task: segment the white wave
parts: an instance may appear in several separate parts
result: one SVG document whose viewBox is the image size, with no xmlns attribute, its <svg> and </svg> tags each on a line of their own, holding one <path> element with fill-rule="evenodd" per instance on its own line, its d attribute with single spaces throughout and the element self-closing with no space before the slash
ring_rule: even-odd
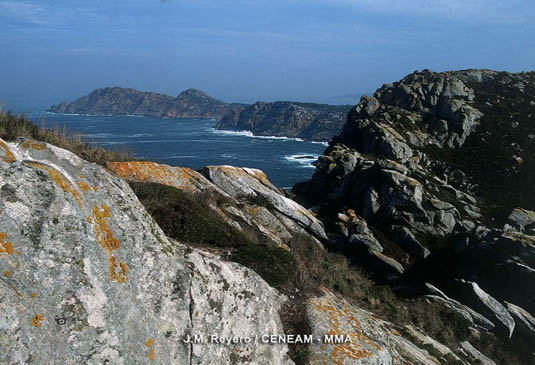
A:
<svg viewBox="0 0 535 365">
<path fill-rule="evenodd" d="M 214 128 L 210 128 L 207 130 L 215 134 L 226 135 L 236 135 L 250 137 L 255 137 L 252 132 L 248 131 L 237 131 L 223 130 L 219 130 Z"/>
<path fill-rule="evenodd" d="M 300 167 L 309 168 L 315 168 L 315 166 L 311 164 L 316 161 L 319 156 L 320 155 L 312 154 L 307 154 L 303 153 L 301 154 L 289 155 L 284 157 L 284 159 L 291 162 L 300 164 L 302 166 Z"/>
<path fill-rule="evenodd" d="M 243 130 L 239 131 L 225 130 L 219 130 L 214 128 L 210 128 L 207 130 L 215 134 L 228 135 L 237 135 L 244 136 L 252 138 L 265 139 L 278 140 L 295 141 L 304 142 L 305 140 L 300 138 L 296 138 L 281 136 L 263 136 L 255 135 L 250 131 Z M 323 143 L 321 142 L 315 142 L 318 143 Z"/>
<path fill-rule="evenodd" d="M 92 134 L 86 134 L 87 137 L 92 138 L 109 138 L 118 137 L 117 135 L 109 133 L 96 133 Z"/>
<path fill-rule="evenodd" d="M 132 135 L 125 135 L 124 137 L 130 138 L 147 137 L 153 136 L 153 134 L 134 134 Z"/>
<path fill-rule="evenodd" d="M 327 142 L 314 141 L 310 141 L 310 143 L 323 145 L 324 146 L 329 146 L 329 143 Z"/>
</svg>

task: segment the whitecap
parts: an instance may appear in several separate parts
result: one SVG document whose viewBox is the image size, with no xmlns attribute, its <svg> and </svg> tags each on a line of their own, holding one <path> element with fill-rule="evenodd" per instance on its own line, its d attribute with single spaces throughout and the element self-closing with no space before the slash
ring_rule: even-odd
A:
<svg viewBox="0 0 535 365">
<path fill-rule="evenodd" d="M 252 138 L 265 139 L 275 140 L 292 141 L 304 142 L 306 140 L 299 138 L 288 137 L 282 136 L 265 136 L 255 135 L 250 131 L 243 130 L 239 131 L 229 130 L 219 130 L 214 128 L 210 128 L 207 130 L 215 134 L 228 135 L 233 135 L 244 136 Z"/>
<path fill-rule="evenodd" d="M 320 155 L 313 154 L 309 154 L 301 153 L 299 154 L 289 155 L 284 157 L 284 159 L 291 162 L 300 164 L 302 168 L 315 168 L 315 166 L 311 164 L 316 161 L 319 156 Z"/>
</svg>

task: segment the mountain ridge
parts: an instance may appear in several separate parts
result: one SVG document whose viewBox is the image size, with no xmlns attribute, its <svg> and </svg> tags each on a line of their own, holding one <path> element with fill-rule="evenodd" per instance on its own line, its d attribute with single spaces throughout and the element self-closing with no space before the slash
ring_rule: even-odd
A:
<svg viewBox="0 0 535 365">
<path fill-rule="evenodd" d="M 98 115 L 132 115 L 177 118 L 185 118 L 220 119 L 231 110 L 244 108 L 244 104 L 230 104 L 214 98 L 199 90 L 191 88 L 183 91 L 175 98 L 166 94 L 140 91 L 135 88 L 112 87 L 98 88 L 87 95 L 83 96 L 72 102 L 65 102 L 49 107 L 48 112 Z"/>
</svg>

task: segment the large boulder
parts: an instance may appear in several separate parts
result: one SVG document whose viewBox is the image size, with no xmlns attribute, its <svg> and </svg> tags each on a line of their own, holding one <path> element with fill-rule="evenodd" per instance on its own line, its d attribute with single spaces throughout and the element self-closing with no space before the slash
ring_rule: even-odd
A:
<svg viewBox="0 0 535 365">
<path fill-rule="evenodd" d="M 37 363 L 93 364 L 160 363 L 216 364 L 237 362 L 289 364 L 286 345 L 270 345 L 252 342 L 227 345 L 188 344 L 183 341 L 189 335 L 204 336 L 205 343 L 213 335 L 228 337 L 269 333 L 280 334 L 284 332 L 278 314 L 283 298 L 254 272 L 236 264 L 221 261 L 218 257 L 187 248 L 167 238 L 145 210 L 125 181 L 108 173 L 100 166 L 86 162 L 71 153 L 47 144 L 24 141 L 9 143 L 0 140 L 0 299 L 0 362 L 14 364 L 31 362 Z"/>
<path fill-rule="evenodd" d="M 272 206 L 277 217 L 293 227 L 290 228 L 304 230 L 320 241 L 327 239 L 322 222 L 317 219 L 311 212 L 299 204 L 283 195 L 268 179 L 265 173 L 258 169 L 246 168 L 242 168 L 231 166 L 208 166 L 200 170 L 200 171 L 207 179 L 231 196 L 236 199 L 249 196 L 256 197 L 260 197 L 267 200 Z"/>
</svg>

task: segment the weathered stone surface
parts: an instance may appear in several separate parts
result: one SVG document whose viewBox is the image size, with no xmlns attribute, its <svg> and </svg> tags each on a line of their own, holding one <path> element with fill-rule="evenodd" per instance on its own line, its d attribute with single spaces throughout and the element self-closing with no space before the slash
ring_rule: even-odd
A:
<svg viewBox="0 0 535 365">
<path fill-rule="evenodd" d="M 297 225 L 318 239 L 323 240 L 327 239 L 323 225 L 312 213 L 302 206 L 294 201 L 280 194 L 276 187 L 272 185 L 265 174 L 260 170 L 248 168 L 241 168 L 230 166 L 208 166 L 200 170 L 200 171 L 207 179 L 231 196 L 237 199 L 246 196 L 260 196 L 268 200 L 279 214 L 288 218 Z"/>
<path fill-rule="evenodd" d="M 170 166 L 143 161 L 135 161 L 131 162 L 123 162 L 109 163 L 108 168 L 120 177 L 129 180 L 143 182 L 155 182 L 174 187 L 187 192 L 194 193 L 211 192 L 223 197 L 231 203 L 218 207 L 215 203 L 210 206 L 226 219 L 228 224 L 240 229 L 252 228 L 266 238 L 279 245 L 284 245 L 297 234 L 311 235 L 312 239 L 317 241 L 316 237 L 322 238 L 309 233 L 304 220 L 295 221 L 293 217 L 300 217 L 297 213 L 292 216 L 285 215 L 284 212 L 288 212 L 296 207 L 311 217 L 315 219 L 310 212 L 291 200 L 282 196 L 278 189 L 272 185 L 263 172 L 257 170 L 228 167 L 237 176 L 242 176 L 242 184 L 252 183 L 257 190 L 261 184 L 263 193 L 282 197 L 278 201 L 281 212 L 272 212 L 265 207 L 253 204 L 248 201 L 247 197 L 256 194 L 246 185 L 242 186 L 243 192 L 230 189 L 231 195 L 224 191 L 234 185 L 228 183 L 228 180 L 217 180 L 221 187 L 210 181 L 198 172 L 187 168 Z M 210 199 L 210 195 L 203 195 L 203 199 Z M 288 207 L 283 207 L 285 204 L 292 204 Z M 242 208 L 237 208 L 238 204 Z"/>
<path fill-rule="evenodd" d="M 460 343 L 461 350 L 462 349 L 471 359 L 471 360 L 483 365 L 496 365 L 496 363 L 489 358 L 484 355 L 470 344 L 468 341 L 464 341 Z"/>
<path fill-rule="evenodd" d="M 407 339 L 403 338 L 399 332 L 395 330 L 393 325 L 376 317 L 372 314 L 359 308 L 324 288 L 321 296 L 311 298 L 307 305 L 307 311 L 312 331 L 313 338 L 323 339 L 324 334 L 349 336 L 351 343 L 331 344 L 326 344 L 321 341 L 316 342 L 310 346 L 310 364 L 376 364 L 380 365 L 408 363 L 421 364 L 439 364 L 438 360 L 429 355 L 426 351 L 419 348 Z"/>
<path fill-rule="evenodd" d="M 186 334 L 252 335 L 265 332 L 280 334 L 284 332 L 277 313 L 283 298 L 255 273 L 236 264 L 222 262 L 216 257 L 193 250 L 169 240 L 146 212 L 125 181 L 111 175 L 95 164 L 87 163 L 71 153 L 50 145 L 27 142 L 5 143 L 0 140 L 0 228 L 0 273 L 0 363 L 64 363 L 113 364 L 150 363 L 152 358 L 158 363 L 220 364 L 240 360 L 258 364 L 275 363 L 289 363 L 286 345 L 204 346 L 200 348 L 181 342 Z"/>
<path fill-rule="evenodd" d="M 206 178 L 196 171 L 189 168 L 181 167 L 175 167 L 148 161 L 131 161 L 127 162 L 112 162 L 107 164 L 108 169 L 120 177 L 127 180 L 142 182 L 154 182 L 174 187 L 186 192 L 197 193 L 208 190 L 217 192 L 225 196 L 229 196 L 206 179 Z"/>
<path fill-rule="evenodd" d="M 520 208 L 516 208 L 511 213 L 508 218 L 508 222 L 512 227 L 518 231 L 523 233 L 534 234 L 535 232 L 535 212 Z"/>
<path fill-rule="evenodd" d="M 483 328 L 487 330 L 492 330 L 496 327 L 491 321 L 484 316 L 459 302 L 446 296 L 428 295 L 427 294 L 426 298 L 447 308 L 461 316 L 471 323 Z"/>
<path fill-rule="evenodd" d="M 466 281 L 461 279 L 461 280 L 456 281 L 456 287 L 459 291 L 459 293 L 462 302 L 467 304 L 475 310 L 478 310 L 485 314 L 487 317 L 492 318 L 494 324 L 499 325 L 501 330 L 506 330 L 509 339 L 512 335 L 515 327 L 515 322 L 505 307 L 499 302 L 479 287 L 478 283 Z"/>
<path fill-rule="evenodd" d="M 419 329 L 414 327 L 410 325 L 405 325 L 404 329 L 408 336 L 421 346 L 429 346 L 431 347 L 442 356 L 449 356 L 460 363 L 464 363 L 450 348 L 444 345 L 427 335 Z"/>
<path fill-rule="evenodd" d="M 522 333 L 535 338 L 535 318 L 529 313 L 522 308 L 511 303 L 505 302 L 507 309 L 512 316 L 515 320 L 517 331 L 524 332 Z"/>
</svg>

